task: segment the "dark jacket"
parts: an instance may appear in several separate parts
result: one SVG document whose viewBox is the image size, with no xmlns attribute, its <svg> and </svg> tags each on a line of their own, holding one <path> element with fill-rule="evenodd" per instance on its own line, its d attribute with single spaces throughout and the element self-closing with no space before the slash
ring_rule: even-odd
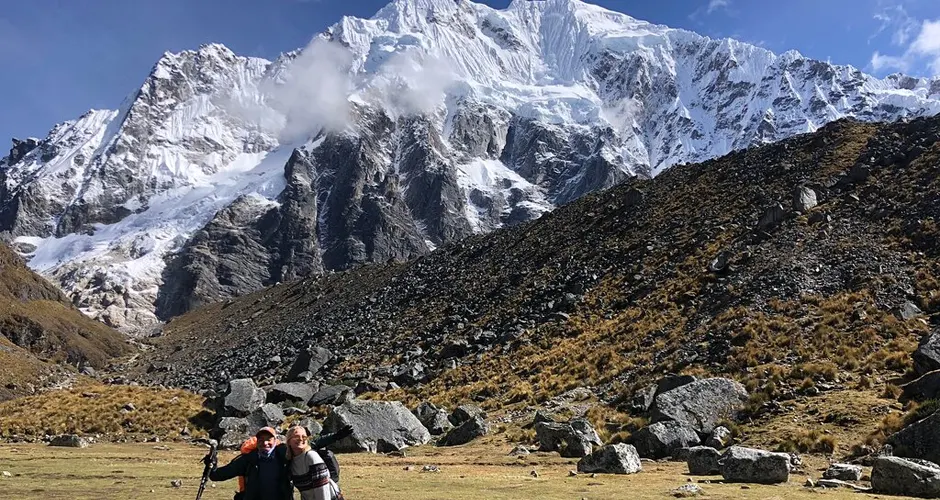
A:
<svg viewBox="0 0 940 500">
<path fill-rule="evenodd" d="M 213 481 L 224 481 L 240 476 L 245 476 L 245 489 L 244 500 L 261 500 L 269 496 L 262 496 L 262 493 L 268 493 L 268 491 L 263 491 L 258 479 L 259 471 L 258 463 L 260 459 L 256 450 L 251 453 L 239 455 L 225 466 L 210 470 L 209 479 Z M 274 498 L 281 500 L 289 500 L 293 498 L 293 494 L 289 471 L 289 463 L 286 457 L 287 444 L 279 444 L 274 451 L 274 458 L 279 472 L 276 490 Z"/>
</svg>

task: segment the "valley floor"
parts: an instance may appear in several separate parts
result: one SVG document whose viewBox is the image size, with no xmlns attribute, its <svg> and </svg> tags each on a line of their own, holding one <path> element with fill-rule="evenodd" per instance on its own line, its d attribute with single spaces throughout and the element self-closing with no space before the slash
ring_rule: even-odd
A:
<svg viewBox="0 0 940 500">
<path fill-rule="evenodd" d="M 520 459 L 506 455 L 512 446 L 501 440 L 489 440 L 483 443 L 444 449 L 428 446 L 406 450 L 406 457 L 365 454 L 339 455 L 344 493 L 348 499 L 518 499 L 522 498 L 561 499 L 583 498 L 594 499 L 663 499 L 672 497 L 672 490 L 692 480 L 702 487 L 707 499 L 759 499 L 800 498 L 859 499 L 880 497 L 845 489 L 835 490 L 806 489 L 802 486 L 807 476 L 818 478 L 826 460 L 816 457 L 804 457 L 804 473 L 791 475 L 789 483 L 775 486 L 730 484 L 720 484 L 720 477 L 689 477 L 684 463 L 645 463 L 643 472 L 629 476 L 580 474 L 570 478 L 569 471 L 575 469 L 576 459 L 564 459 L 553 453 L 535 453 Z M 199 460 L 205 452 L 205 448 L 177 443 L 148 443 L 144 444 L 97 444 L 85 449 L 59 448 L 33 444 L 0 444 L 0 497 L 15 499 L 124 499 L 129 498 L 190 499 L 195 497 L 202 468 Z M 203 496 L 207 500 L 231 499 L 236 482 L 210 484 Z M 219 463 L 225 463 L 234 456 L 234 452 L 222 452 Z M 425 465 L 439 466 L 440 472 L 422 472 Z M 182 487 L 171 486 L 172 480 L 182 480 Z"/>
</svg>

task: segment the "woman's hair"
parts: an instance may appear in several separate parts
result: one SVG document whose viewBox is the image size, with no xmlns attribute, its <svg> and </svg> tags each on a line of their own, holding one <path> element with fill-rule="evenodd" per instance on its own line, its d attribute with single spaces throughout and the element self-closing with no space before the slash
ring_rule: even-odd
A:
<svg viewBox="0 0 940 500">
<path fill-rule="evenodd" d="M 287 458 L 291 459 L 295 456 L 294 453 L 293 448 L 290 444 L 291 438 L 296 434 L 302 432 L 308 437 L 308 441 L 310 437 L 305 427 L 297 425 L 299 426 L 294 426 L 289 429 L 286 435 L 287 447 Z M 311 450 L 309 441 L 303 443 L 303 449 L 302 453 L 306 453 L 306 452 Z"/>
</svg>

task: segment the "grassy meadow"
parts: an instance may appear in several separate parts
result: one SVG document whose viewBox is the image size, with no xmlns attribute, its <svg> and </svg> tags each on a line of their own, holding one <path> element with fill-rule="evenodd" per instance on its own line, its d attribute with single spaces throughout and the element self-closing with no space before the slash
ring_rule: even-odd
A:
<svg viewBox="0 0 940 500">
<path fill-rule="evenodd" d="M 672 497 L 672 490 L 692 480 L 699 483 L 708 499 L 865 499 L 879 497 L 846 489 L 833 490 L 807 489 L 802 486 L 806 476 L 819 477 L 826 461 L 817 457 L 806 457 L 805 474 L 792 474 L 789 483 L 775 486 L 722 484 L 719 477 L 687 477 L 685 463 L 645 463 L 642 473 L 630 476 L 581 474 L 569 477 L 569 471 L 575 469 L 576 459 L 564 459 L 553 453 L 535 453 L 522 458 L 507 456 L 511 444 L 495 438 L 476 444 L 445 449 L 427 446 L 407 450 L 404 457 L 364 454 L 340 454 L 344 493 L 348 499 L 518 499 L 522 498 L 555 499 L 663 499 Z M 206 449 L 195 445 L 174 443 L 137 443 L 133 444 L 97 444 L 85 449 L 59 448 L 35 444 L 0 444 L 0 490 L 3 498 L 93 500 L 140 498 L 171 499 L 193 499 L 197 490 L 202 467 L 199 461 Z M 209 500 L 231 499 L 235 487 L 235 480 L 208 486 L 202 498 Z M 441 472 L 421 472 L 424 465 L 437 465 Z M 222 452 L 220 462 L 225 463 L 234 456 L 234 452 Z M 171 487 L 172 480 L 182 480 L 182 487 Z"/>
</svg>

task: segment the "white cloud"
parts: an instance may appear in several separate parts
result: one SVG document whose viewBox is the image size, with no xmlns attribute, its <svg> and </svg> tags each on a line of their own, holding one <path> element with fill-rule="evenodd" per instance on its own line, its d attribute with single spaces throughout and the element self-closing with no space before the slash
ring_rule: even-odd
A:
<svg viewBox="0 0 940 500">
<path fill-rule="evenodd" d="M 883 70 L 889 70 L 908 71 L 909 66 L 906 60 L 901 57 L 883 55 L 876 51 L 872 56 L 870 63 L 875 72 L 879 72 Z"/>
<path fill-rule="evenodd" d="M 720 8 L 728 8 L 730 5 L 730 0 L 710 0 L 705 13 L 710 14 L 714 11 Z"/>
<path fill-rule="evenodd" d="M 901 27 L 896 30 L 892 38 L 893 44 L 902 46 L 909 40 L 913 39 L 901 55 L 884 55 L 877 51 L 873 53 L 870 63 L 872 68 L 876 72 L 888 70 L 908 71 L 924 63 L 934 75 L 940 74 L 940 19 L 934 20 L 925 20 L 919 23 L 914 22 L 908 18 Z M 877 15 L 875 19 L 880 19 Z"/>
<path fill-rule="evenodd" d="M 283 83 L 267 89 L 268 102 L 285 117 L 284 127 L 280 134 L 281 141 L 290 142 L 302 139 L 322 129 L 333 130 L 341 130 L 349 121 L 349 104 L 348 97 L 353 88 L 348 69 L 352 62 L 352 54 L 342 45 L 319 38 L 315 38 L 290 64 L 286 71 Z"/>
</svg>

